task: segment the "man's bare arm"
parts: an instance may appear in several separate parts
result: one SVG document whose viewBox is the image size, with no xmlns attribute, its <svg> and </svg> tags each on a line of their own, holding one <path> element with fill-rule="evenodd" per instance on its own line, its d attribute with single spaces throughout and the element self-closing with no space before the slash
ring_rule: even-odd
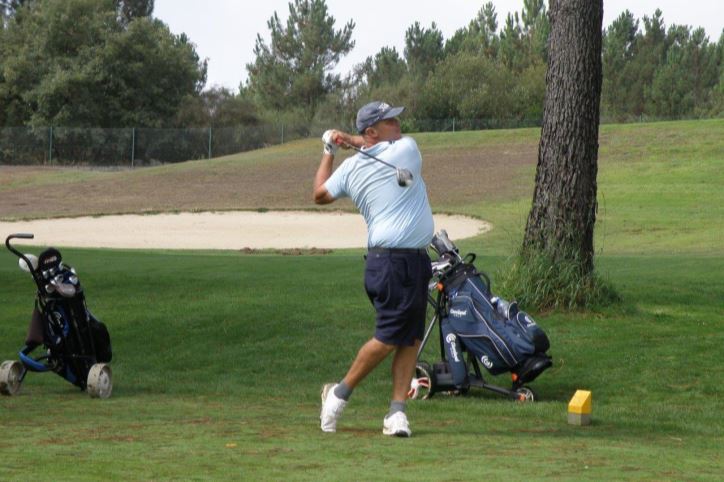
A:
<svg viewBox="0 0 724 482">
<path fill-rule="evenodd" d="M 314 179 L 313 195 L 313 199 L 316 204 L 329 204 L 335 200 L 327 190 L 324 184 L 332 174 L 332 168 L 334 156 L 331 154 L 324 153 Z"/>
</svg>

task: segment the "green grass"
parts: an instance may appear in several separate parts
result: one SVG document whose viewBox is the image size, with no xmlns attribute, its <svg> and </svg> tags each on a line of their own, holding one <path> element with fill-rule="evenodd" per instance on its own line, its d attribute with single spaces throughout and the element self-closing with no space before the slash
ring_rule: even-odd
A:
<svg viewBox="0 0 724 482">
<path fill-rule="evenodd" d="M 463 398 L 440 397 L 408 403 L 414 437 L 408 440 L 389 440 L 380 434 L 390 392 L 389 360 L 358 387 L 336 434 L 322 434 L 317 426 L 321 383 L 340 379 L 361 343 L 372 333 L 373 313 L 362 287 L 363 263 L 360 251 L 336 251 L 329 255 L 284 256 L 271 253 L 136 251 L 63 249 L 66 261 L 76 267 L 85 286 L 90 309 L 108 324 L 114 344 L 114 395 L 106 401 L 93 400 L 53 374 L 29 374 L 19 397 L 0 397 L 2 479 L 101 480 L 489 480 L 720 480 L 724 469 L 724 366 L 720 360 L 724 343 L 724 274 L 722 173 L 724 120 L 601 127 L 596 268 L 624 298 L 619 305 L 590 312 L 535 314 L 551 341 L 554 366 L 531 384 L 541 398 L 534 404 L 517 404 L 478 390 Z M 494 222 L 494 232 L 458 243 L 462 251 L 479 253 L 478 267 L 493 274 L 504 268 L 520 240 L 531 198 L 517 194 L 507 199 L 481 191 L 479 200 L 440 198 L 435 210 L 471 214 Z M 0 256 L 0 359 L 12 359 L 23 340 L 32 305 L 33 285 L 6 250 Z M 529 130 L 416 135 L 424 153 L 434 159 L 454 150 L 536 143 L 537 131 Z M 593 392 L 593 424 L 585 428 L 566 424 L 566 404 L 577 388 Z M 216 161 L 229 165 L 277 162 L 307 146 L 303 141 L 283 155 L 272 149 Z M 517 167 L 515 176 L 532 189 L 534 161 Z M 439 358 L 432 345 L 424 356 L 432 362 Z M 192 162 L 175 168 L 198 169 Z"/>
<path fill-rule="evenodd" d="M 358 253 L 315 256 L 242 255 L 231 252 L 208 253 L 138 252 L 67 249 L 64 257 L 76 267 L 85 285 L 91 310 L 109 324 L 114 344 L 114 396 L 106 401 L 92 400 L 53 374 L 29 374 L 20 396 L 0 399 L 3 427 L 0 448 L 4 457 L 4 478 L 17 479 L 30 475 L 54 479 L 221 479 L 225 478 L 359 480 L 447 480 L 487 478 L 626 479 L 715 479 L 724 468 L 721 418 L 724 374 L 720 360 L 724 311 L 722 304 L 724 258 L 695 256 L 607 257 L 600 264 L 626 296 L 623 305 L 601 312 L 544 316 L 539 320 L 551 337 L 555 366 L 532 384 L 543 401 L 523 406 L 480 391 L 465 398 L 435 397 L 429 401 L 410 402 L 409 412 L 415 434 L 411 440 L 387 440 L 379 433 L 389 394 L 388 364 L 376 371 L 356 392 L 336 435 L 322 434 L 318 428 L 318 390 L 323 382 L 338 379 L 371 329 L 372 312 L 361 286 L 363 263 Z M 32 303 L 31 281 L 15 267 L 9 254 L 0 255 L 1 303 L 4 308 L 0 353 L 10 359 L 22 340 Z M 593 426 L 575 427 L 566 424 L 566 403 L 578 388 L 593 391 Z M 478 263 L 484 269 L 497 269 L 504 259 L 484 256 Z M 425 356 L 436 359 L 432 349 Z"/>
<path fill-rule="evenodd" d="M 598 210 L 594 241 L 597 252 L 603 254 L 628 254 L 639 255 L 685 253 L 724 254 L 724 244 L 720 240 L 724 234 L 724 192 L 722 188 L 724 165 L 724 118 L 704 121 L 683 121 L 647 124 L 602 125 L 600 132 L 598 183 Z M 532 199 L 535 171 L 535 158 L 529 166 L 520 168 L 516 179 L 527 186 L 528 194 L 514 199 L 491 203 L 483 191 L 479 201 L 463 205 L 439 203 L 434 208 L 479 216 L 492 222 L 497 229 L 476 241 L 491 254 L 511 254 L 520 244 Z M 458 139 L 448 134 L 448 143 L 439 148 L 451 148 L 455 145 L 472 146 L 474 141 L 456 143 Z M 535 129 L 520 129 L 520 139 L 530 141 Z M 507 133 L 501 137 L 512 142 Z"/>
<path fill-rule="evenodd" d="M 724 163 L 724 119 L 705 122 L 678 122 L 663 130 L 656 129 L 656 124 L 640 126 L 603 126 L 602 139 L 611 139 L 601 150 L 601 166 L 599 174 L 599 221 L 597 242 L 607 251 L 632 254 L 665 253 L 724 253 L 721 237 L 724 232 L 724 190 L 722 186 Z"/>
</svg>

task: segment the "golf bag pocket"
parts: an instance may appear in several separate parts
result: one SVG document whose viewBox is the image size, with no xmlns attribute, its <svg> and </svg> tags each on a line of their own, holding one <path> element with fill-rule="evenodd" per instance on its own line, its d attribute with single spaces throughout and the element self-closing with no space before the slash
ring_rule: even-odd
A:
<svg viewBox="0 0 724 482">
<path fill-rule="evenodd" d="M 110 336 L 105 324 L 101 322 L 91 315 L 90 316 L 91 323 L 90 324 L 94 346 L 96 351 L 96 358 L 99 363 L 109 363 L 112 359 L 112 352 Z"/>
<path fill-rule="evenodd" d="M 520 329 L 523 336 L 533 345 L 535 353 L 545 353 L 550 347 L 550 343 L 546 334 L 528 314 L 524 312 L 518 312 L 512 319 L 511 321 L 515 322 Z"/>
<path fill-rule="evenodd" d="M 42 315 L 37 306 L 36 306 L 33 311 L 28 329 L 25 345 L 28 346 L 34 347 L 43 343 L 43 320 Z"/>
<path fill-rule="evenodd" d="M 467 365 L 463 357 L 463 349 L 459 337 L 452 331 L 449 323 L 443 323 L 441 326 L 445 353 L 449 366 L 455 388 L 461 388 L 468 384 L 468 380 Z"/>
</svg>

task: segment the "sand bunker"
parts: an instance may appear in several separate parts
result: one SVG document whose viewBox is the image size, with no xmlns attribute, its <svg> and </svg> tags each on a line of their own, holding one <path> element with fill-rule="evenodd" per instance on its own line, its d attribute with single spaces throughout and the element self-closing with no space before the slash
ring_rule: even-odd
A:
<svg viewBox="0 0 724 482">
<path fill-rule="evenodd" d="M 17 240 L 18 244 L 64 247 L 125 248 L 152 249 L 233 249 L 354 248 L 366 248 L 366 227 L 363 219 L 359 214 L 331 212 L 273 211 L 266 212 L 213 212 L 142 215 L 117 215 L 8 222 L 0 222 L 0 234 L 3 240 L 10 233 L 33 233 L 36 237 L 33 241 Z M 445 229 L 453 240 L 471 237 L 490 230 L 490 223 L 463 216 L 434 215 L 435 230 Z"/>
</svg>

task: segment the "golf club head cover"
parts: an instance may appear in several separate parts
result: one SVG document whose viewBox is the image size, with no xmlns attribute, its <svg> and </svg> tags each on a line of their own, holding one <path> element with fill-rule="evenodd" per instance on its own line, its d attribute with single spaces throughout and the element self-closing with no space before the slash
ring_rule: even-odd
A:
<svg viewBox="0 0 724 482">
<path fill-rule="evenodd" d="M 332 155 L 336 155 L 335 154 L 339 146 L 335 144 L 332 137 L 333 133 L 333 130 L 328 130 L 324 132 L 322 137 L 322 141 L 324 145 L 323 153 Z"/>
</svg>

